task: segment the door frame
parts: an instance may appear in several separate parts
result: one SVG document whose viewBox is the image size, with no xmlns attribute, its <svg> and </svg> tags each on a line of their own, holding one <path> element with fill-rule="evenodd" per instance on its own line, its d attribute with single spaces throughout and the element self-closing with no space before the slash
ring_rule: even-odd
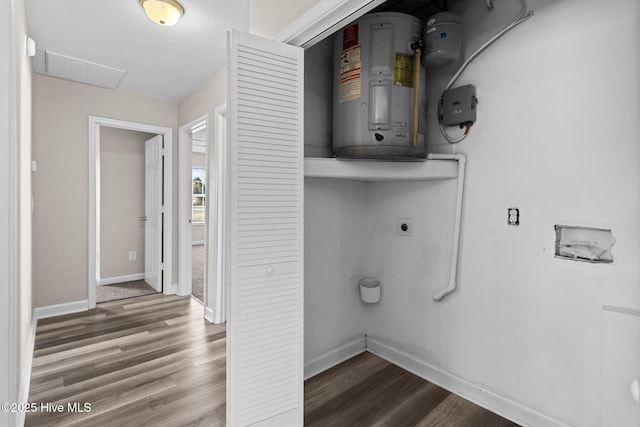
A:
<svg viewBox="0 0 640 427">
<path fill-rule="evenodd" d="M 286 27 L 278 34 L 274 38 L 274 40 L 295 46 L 301 47 L 306 49 L 316 44 L 337 31 L 341 28 L 388 0 L 322 0 Z"/>
<path fill-rule="evenodd" d="M 214 296 L 213 313 L 213 323 L 226 323 L 226 292 L 225 285 L 227 276 L 227 256 L 226 249 L 228 249 L 227 231 L 228 215 L 228 187 L 229 179 L 227 139 L 227 104 L 225 103 L 215 108 L 215 137 L 213 151 L 215 164 L 214 195 L 214 216 L 215 254 L 215 275 L 213 291 Z"/>
<path fill-rule="evenodd" d="M 208 236 L 210 213 L 209 207 L 210 187 L 209 182 L 210 172 L 209 115 L 206 114 L 179 127 L 178 144 L 179 144 L 178 153 L 179 162 L 178 167 L 178 188 L 179 206 L 178 210 L 179 224 L 179 245 L 178 252 L 179 262 L 178 269 L 179 275 L 178 279 L 177 294 L 183 296 L 191 295 L 192 289 L 192 279 L 191 270 L 192 266 L 191 253 L 192 249 L 191 208 L 191 193 L 185 190 L 190 187 L 192 177 L 192 129 L 200 126 L 205 125 L 205 146 L 206 191 L 207 203 L 205 209 L 205 268 L 204 277 L 205 277 L 203 302 L 204 310 L 204 317 L 212 321 L 207 315 L 210 308 L 208 304 L 207 291 L 209 278 L 208 269 L 209 271 L 208 255 L 209 251 Z"/>
<path fill-rule="evenodd" d="M 17 70 L 18 62 L 16 52 L 16 8 L 14 1 L 0 4 L 0 35 L 0 58 L 3 58 L 3 66 L 0 72 L 0 156 L 0 165 L 4 174 L 0 184 L 0 199 L 2 203 L 0 210 L 0 279 L 5 284 L 0 292 L 0 310 L 3 314 L 0 319 L 0 342 L 5 343 L 0 351 L 0 399 L 7 402 L 27 403 L 27 398 L 25 384 L 19 380 L 25 377 L 23 372 L 18 372 L 18 354 L 19 332 L 25 333 L 18 325 L 25 325 L 24 319 L 19 319 L 18 297 L 21 287 L 19 283 L 19 262 L 31 263 L 31 259 L 23 260 L 19 259 L 18 251 L 20 246 L 18 233 L 19 219 L 18 203 L 20 195 L 19 180 L 19 163 L 18 154 L 20 141 L 17 133 L 18 107 Z M 20 423 L 24 418 L 24 412 L 13 413 L 3 411 L 0 415 L 0 424 Z M 23 356 L 23 371 L 29 357 Z"/>
<path fill-rule="evenodd" d="M 96 300 L 97 282 L 99 271 L 100 199 L 99 195 L 100 181 L 100 128 L 104 126 L 128 130 L 138 131 L 162 135 L 164 139 L 164 209 L 163 234 L 164 257 L 163 268 L 163 291 L 165 295 L 176 294 L 176 289 L 172 283 L 173 249 L 173 193 L 172 189 L 173 161 L 173 128 L 95 116 L 89 116 L 88 120 L 89 140 L 89 213 L 88 254 L 88 309 L 96 308 Z"/>
</svg>

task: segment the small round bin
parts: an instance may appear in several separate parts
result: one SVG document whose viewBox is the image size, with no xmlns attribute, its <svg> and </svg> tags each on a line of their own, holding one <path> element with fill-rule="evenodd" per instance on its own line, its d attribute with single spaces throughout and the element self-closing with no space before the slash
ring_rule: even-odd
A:
<svg viewBox="0 0 640 427">
<path fill-rule="evenodd" d="M 366 303 L 376 303 L 380 301 L 381 289 L 381 284 L 379 280 L 374 278 L 362 278 L 359 282 L 360 294 L 362 301 Z"/>
</svg>

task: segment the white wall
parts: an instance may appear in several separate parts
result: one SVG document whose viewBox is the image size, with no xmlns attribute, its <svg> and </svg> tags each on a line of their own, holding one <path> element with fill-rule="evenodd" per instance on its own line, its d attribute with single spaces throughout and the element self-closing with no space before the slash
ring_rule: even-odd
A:
<svg viewBox="0 0 640 427">
<path fill-rule="evenodd" d="M 250 0 L 250 15 L 249 28 L 251 33 L 257 35 L 268 38 L 273 38 L 288 25 L 317 4 L 321 0 Z"/>
<path fill-rule="evenodd" d="M 17 116 L 16 127 L 18 150 L 18 183 L 19 187 L 18 206 L 18 288 L 16 317 L 18 329 L 17 356 L 17 371 L 21 376 L 18 380 L 17 389 L 20 394 L 18 398 L 26 398 L 28 383 L 25 381 L 29 364 L 31 347 L 29 343 L 29 339 L 32 328 L 32 242 L 33 238 L 31 201 L 32 195 L 32 174 L 31 169 L 32 145 L 32 58 L 25 56 L 24 35 L 28 33 L 24 0 L 16 0 L 15 5 L 16 23 L 14 44 L 16 60 L 16 83 L 17 87 L 16 112 Z"/>
<path fill-rule="evenodd" d="M 88 115 L 169 127 L 174 129 L 174 138 L 177 139 L 177 107 L 175 103 L 68 81 L 37 74 L 34 77 L 33 124 L 33 154 L 39 165 L 39 170 L 33 177 L 33 187 L 35 206 L 33 217 L 34 251 L 34 307 L 40 307 L 84 300 L 88 297 L 88 167 Z M 173 251 L 177 255 L 177 192 L 174 192 L 173 211 L 174 224 Z M 171 283 L 177 283 L 177 266 L 178 256 L 174 256 L 173 277 Z M 177 141 L 173 155 L 174 162 L 173 170 L 177 172 Z M 173 173 L 174 188 L 177 188 L 177 173 Z"/>
<path fill-rule="evenodd" d="M 455 86 L 473 83 L 479 92 L 478 119 L 466 141 L 452 148 L 437 132 L 435 113 L 438 97 L 455 68 L 429 71 L 429 149 L 436 152 L 464 152 L 468 157 L 458 289 L 441 303 L 433 302 L 432 294 L 448 283 L 455 180 L 429 183 L 375 183 L 368 186 L 368 220 L 372 225 L 361 268 L 383 281 L 382 302 L 365 310 L 365 332 L 370 336 L 473 385 L 535 413 L 569 425 L 597 426 L 600 422 L 601 381 L 601 307 L 606 304 L 640 309 L 640 239 L 640 166 L 640 86 L 640 33 L 637 21 L 640 5 L 634 1 L 528 0 L 536 15 L 501 39 L 474 61 Z M 597 265 L 554 259 L 555 223 L 611 228 L 616 239 L 613 265 Z M 483 2 L 467 0 L 453 5 L 462 13 L 468 55 L 516 15 L 519 2 L 496 1 L 494 12 L 487 12 Z M 398 216 L 413 217 L 417 236 L 410 238 L 395 236 L 395 221 Z M 507 227 L 507 208 L 514 206 L 521 209 L 521 226 Z M 322 218 L 308 218 L 305 231 L 316 226 L 330 227 Z M 306 209 L 318 202 L 313 191 L 306 191 Z M 340 299 L 325 294 L 325 306 L 334 307 Z M 640 336 L 627 338 L 630 346 L 640 346 Z M 307 246 L 318 236 L 306 233 Z M 334 244 L 335 257 L 344 252 Z"/>
<path fill-rule="evenodd" d="M 197 245 L 202 244 L 203 241 L 204 243 L 205 237 L 205 225 L 202 223 L 198 223 L 196 224 L 192 224 L 192 243 L 193 245 Z"/>
<path fill-rule="evenodd" d="M 637 20 L 640 10 L 637 2 L 630 0 L 609 2 L 567 0 L 560 2 L 528 1 L 537 14 L 495 44 L 473 63 L 456 85 L 473 83 L 478 89 L 478 121 L 467 140 L 454 148 L 468 156 L 458 291 L 440 303 L 432 302 L 431 294 L 446 283 L 449 245 L 441 230 L 426 230 L 421 240 L 382 246 L 388 237 L 388 225 L 395 213 L 417 212 L 422 223 L 441 223 L 453 216 L 453 202 L 442 203 L 439 213 L 430 207 L 444 197 L 443 188 L 453 194 L 453 184 L 413 186 L 411 196 L 399 196 L 392 184 L 377 184 L 370 197 L 383 207 L 375 211 L 372 266 L 378 266 L 394 289 L 368 318 L 368 332 L 425 361 L 531 409 L 571 425 L 598 426 L 600 414 L 601 310 L 603 303 L 640 308 L 639 268 L 640 156 L 639 93 L 640 43 Z M 611 228 L 617 241 L 612 265 L 596 265 L 554 259 L 555 223 Z M 478 46 L 490 33 L 483 26 L 484 17 L 489 15 L 499 29 L 517 12 L 517 5 L 495 1 L 496 11 L 487 14 L 481 1 L 460 4 L 469 45 Z M 507 208 L 513 206 L 521 208 L 521 226 L 507 227 Z M 438 94 L 446 79 L 432 79 L 431 93 Z M 431 150 L 451 152 L 447 143 L 430 145 Z M 411 263 L 382 265 L 384 258 Z M 629 345 L 640 346 L 640 337 L 629 337 Z M 442 139 L 432 125 L 431 141 Z M 433 95 L 430 100 L 433 115 L 437 99 Z M 614 49 L 610 35 L 615 34 Z"/>
<path fill-rule="evenodd" d="M 367 311 L 367 332 L 374 337 L 381 338 L 394 347 L 416 354 L 436 356 L 434 361 L 447 363 L 451 356 L 449 349 L 451 337 L 456 334 L 450 317 L 443 317 L 443 312 L 439 311 L 443 305 L 434 303 L 432 299 L 433 294 L 448 284 L 448 277 L 454 215 L 456 184 L 455 180 L 427 182 L 379 182 L 370 184 L 370 190 L 368 211 L 372 222 L 372 229 L 366 244 L 367 250 L 365 266 L 382 283 L 382 300 Z M 411 218 L 412 236 L 400 236 L 397 232 L 397 218 Z M 453 334 L 439 334 L 442 329 Z M 432 350 L 438 349 L 440 356 Z"/>
<path fill-rule="evenodd" d="M 367 220 L 367 184 L 360 182 L 343 182 L 326 179 L 305 179 L 304 247 L 305 255 L 305 343 L 304 354 L 306 363 L 322 354 L 363 336 L 365 332 L 365 303 L 361 302 L 359 295 L 358 280 L 364 276 L 372 274 L 365 270 L 363 264 L 370 224 Z"/>
<path fill-rule="evenodd" d="M 13 148 L 15 144 L 14 122 L 15 117 L 12 111 L 15 106 L 12 98 L 15 88 L 13 76 L 15 64 L 14 60 L 9 60 L 0 70 L 0 168 L 2 179 L 0 179 L 0 196 L 4 202 L 0 204 L 0 269 L 1 279 L 6 285 L 2 287 L 0 302 L 0 340 L 4 343 L 11 343 L 16 331 L 14 313 L 16 303 L 13 299 L 17 285 L 15 277 L 16 264 L 15 259 L 10 256 L 15 250 L 15 241 L 12 237 L 15 224 L 12 218 L 12 211 L 15 207 L 12 194 L 16 191 L 15 182 L 12 178 L 12 168 L 15 168 L 15 161 L 12 156 Z M 12 400 L 16 395 L 15 386 L 16 372 L 11 353 L 15 350 L 9 345 L 3 345 L 0 351 L 0 398 L 3 402 Z M 14 47 L 12 43 L 13 39 L 13 24 L 15 20 L 12 5 L 8 2 L 2 2 L 0 6 L 1 33 L 0 42 L 0 58 L 13 58 Z M 9 425 L 14 418 L 13 414 L 0 411 L 0 422 L 4 425 Z"/>
<path fill-rule="evenodd" d="M 206 167 L 205 160 L 205 154 L 203 153 L 194 153 L 196 152 L 192 153 L 192 167 L 197 168 L 204 168 Z"/>
<path fill-rule="evenodd" d="M 31 62 L 24 54 L 24 36 L 27 30 L 24 1 L 18 0 L 14 2 L 3 2 L 0 6 L 1 33 L 0 42 L 0 57 L 3 65 L 0 69 L 0 166 L 1 173 L 0 189 L 0 274 L 3 285 L 0 306 L 0 342 L 4 343 L 0 352 L 0 402 L 19 402 L 26 398 L 28 382 L 24 382 L 30 359 L 28 342 L 32 324 L 31 275 L 31 212 L 30 208 L 31 190 Z M 3 411 L 0 415 L 0 425 L 10 425 L 16 424 L 16 414 Z"/>
</svg>

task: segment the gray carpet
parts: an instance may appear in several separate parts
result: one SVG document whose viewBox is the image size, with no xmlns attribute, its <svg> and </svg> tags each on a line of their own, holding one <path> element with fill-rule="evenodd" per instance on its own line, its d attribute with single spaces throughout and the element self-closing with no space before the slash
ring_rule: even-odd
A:
<svg viewBox="0 0 640 427">
<path fill-rule="evenodd" d="M 142 280 L 137 281 L 133 281 L 107 285 L 98 286 L 96 294 L 96 303 L 102 303 L 157 293 L 156 291 Z M 192 245 L 192 295 L 203 303 L 204 297 L 204 269 L 205 245 Z"/>
<path fill-rule="evenodd" d="M 139 280 L 137 281 L 133 281 L 107 285 L 97 286 L 96 297 L 96 302 L 101 303 L 136 297 L 146 295 L 157 293 L 157 291 L 143 281 L 145 280 Z"/>
<path fill-rule="evenodd" d="M 204 294 L 204 267 L 205 249 L 205 245 L 192 245 L 192 295 L 200 301 L 203 302 Z"/>
</svg>

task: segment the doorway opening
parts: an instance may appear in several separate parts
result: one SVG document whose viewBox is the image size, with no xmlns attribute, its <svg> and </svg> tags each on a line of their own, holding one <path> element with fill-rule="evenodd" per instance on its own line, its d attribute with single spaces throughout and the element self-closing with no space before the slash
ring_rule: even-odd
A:
<svg viewBox="0 0 640 427">
<path fill-rule="evenodd" d="M 98 237 L 99 242 L 96 269 L 97 283 L 96 304 L 162 292 L 162 281 L 159 273 L 162 254 L 158 236 L 161 227 L 162 165 L 160 155 L 163 136 L 139 131 L 102 126 L 100 130 L 99 177 L 98 193 L 100 202 Z"/>
<path fill-rule="evenodd" d="M 175 286 L 171 284 L 172 270 L 172 211 L 171 207 L 172 193 L 172 128 L 91 116 L 89 120 L 89 186 L 88 305 L 89 309 L 96 307 L 97 297 L 97 286 L 143 279 L 156 292 L 167 294 L 176 294 Z M 123 250 L 121 246 L 115 250 L 115 259 L 125 257 L 128 262 L 133 263 L 143 259 L 144 271 L 112 276 L 110 261 L 104 262 L 109 257 L 102 257 L 101 251 L 115 244 L 102 244 L 103 239 L 109 240 L 112 236 L 106 234 L 103 225 L 108 225 L 112 218 L 103 217 L 103 205 L 112 203 L 110 196 L 126 193 L 135 193 L 132 189 L 134 183 L 126 180 L 112 187 L 108 186 L 109 195 L 103 198 L 101 182 L 102 155 L 101 140 L 103 128 L 108 133 L 122 131 L 133 131 L 156 135 L 145 142 L 144 153 L 144 188 L 143 192 L 144 210 L 132 217 L 132 212 L 125 215 L 139 227 L 144 227 L 144 250 L 132 249 Z M 114 209 L 125 209 L 124 206 L 105 206 L 104 212 Z M 123 171 L 119 169 L 112 174 L 124 175 Z M 112 157 L 110 152 L 106 157 Z"/>
<path fill-rule="evenodd" d="M 208 192 L 208 177 L 206 157 L 207 153 L 207 130 L 206 123 L 191 129 L 191 169 L 192 173 L 191 188 L 191 229 L 192 233 L 191 264 L 191 295 L 204 304 L 207 251 L 206 240 L 208 204 L 207 196 Z"/>
<path fill-rule="evenodd" d="M 211 189 L 209 185 L 209 164 L 208 143 L 209 139 L 208 116 L 206 115 L 179 127 L 179 264 L 179 272 L 178 295 L 191 295 L 199 302 L 203 304 L 204 316 L 210 320 L 207 302 L 208 298 L 208 267 L 209 247 L 207 243 L 209 239 L 209 204 Z"/>
<path fill-rule="evenodd" d="M 179 127 L 179 272 L 178 295 L 192 295 L 194 284 L 196 251 L 201 251 L 204 258 L 202 266 L 204 317 L 212 323 L 220 324 L 226 322 L 225 309 L 225 258 L 224 254 L 227 208 L 224 202 L 227 192 L 226 188 L 228 179 L 226 140 L 226 103 L 215 109 L 215 122 L 210 122 L 208 114 Z M 204 207 L 200 208 L 197 178 L 199 172 L 193 173 L 203 162 L 193 159 L 204 152 L 204 189 L 205 198 Z M 193 219 L 200 216 L 194 209 L 202 209 L 204 213 L 204 236 L 201 245 Z"/>
</svg>

